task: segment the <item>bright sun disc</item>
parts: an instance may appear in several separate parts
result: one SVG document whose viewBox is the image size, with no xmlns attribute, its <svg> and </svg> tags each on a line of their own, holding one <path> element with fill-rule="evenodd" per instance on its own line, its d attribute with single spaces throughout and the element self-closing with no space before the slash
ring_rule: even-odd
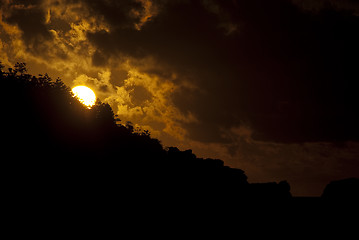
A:
<svg viewBox="0 0 359 240">
<path fill-rule="evenodd" d="M 96 101 L 96 96 L 94 92 L 89 88 L 85 86 L 77 86 L 71 89 L 74 94 L 80 101 L 82 103 L 88 107 L 90 107 L 94 105 Z"/>
</svg>

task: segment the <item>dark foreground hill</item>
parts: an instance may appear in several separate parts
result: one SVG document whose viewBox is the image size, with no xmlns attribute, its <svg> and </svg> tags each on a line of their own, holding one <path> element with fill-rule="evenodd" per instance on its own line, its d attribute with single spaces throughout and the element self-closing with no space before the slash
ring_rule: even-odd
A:
<svg viewBox="0 0 359 240">
<path fill-rule="evenodd" d="M 291 197 L 289 185 L 285 182 L 259 185 L 250 185 L 244 171 L 224 166 L 223 160 L 197 158 L 191 150 L 181 151 L 174 147 L 164 149 L 158 140 L 151 137 L 149 132 L 134 129 L 131 125 L 117 125 L 115 117 L 110 106 L 99 101 L 90 110 L 82 105 L 72 94 L 69 88 L 58 78 L 55 82 L 47 75 L 32 76 L 26 73 L 25 64 L 19 63 L 7 72 L 1 71 L 1 84 L 3 91 L 1 96 L 2 110 L 1 118 L 3 159 L 2 164 L 8 168 L 8 174 L 19 186 L 32 184 L 33 189 L 39 190 L 61 188 L 65 186 L 66 190 L 78 192 L 99 190 L 105 194 L 111 190 L 111 194 L 123 192 L 123 195 L 135 195 L 140 199 L 162 197 L 174 200 L 182 198 L 186 201 L 211 199 L 236 201 L 247 198 L 260 198 L 287 199 Z"/>
<path fill-rule="evenodd" d="M 330 199 L 338 201 L 342 200 L 351 201 L 359 201 L 359 179 L 357 178 L 347 178 L 349 179 L 344 179 L 330 182 L 326 187 L 323 192 L 322 197 L 324 199 Z"/>
<path fill-rule="evenodd" d="M 254 216 L 266 216 L 266 223 L 277 217 L 283 220 L 294 214 L 308 214 L 322 202 L 317 202 L 310 208 L 305 208 L 302 201 L 293 201 L 288 183 L 284 181 L 279 183 L 249 184 L 243 170 L 232 168 L 225 166 L 222 160 L 197 158 L 191 150 L 181 151 L 175 147 L 164 148 L 157 139 L 152 138 L 149 132 L 133 128 L 130 124 L 124 125 L 118 124 L 110 106 L 99 101 L 90 109 L 83 106 L 72 94 L 69 88 L 59 79 L 54 81 L 47 75 L 32 76 L 26 73 L 25 64 L 19 63 L 7 71 L 0 69 L 1 103 L 1 174 L 3 178 L 2 193 L 10 205 L 10 211 L 31 212 L 28 216 L 36 216 L 41 209 L 42 214 L 48 210 L 50 215 L 72 222 L 76 217 L 89 219 L 116 218 L 124 217 L 126 221 L 137 221 L 144 218 L 147 225 L 152 225 L 155 217 L 167 226 L 172 220 L 184 218 L 191 223 L 215 218 L 217 222 L 228 220 L 228 216 L 216 215 L 220 213 L 231 213 L 230 219 L 250 220 Z M 331 187 L 326 190 L 326 196 L 330 197 Z M 315 212 L 318 217 L 324 212 Z M 302 208 L 296 208 L 299 202 Z M 201 216 L 200 220 L 193 216 Z"/>
</svg>

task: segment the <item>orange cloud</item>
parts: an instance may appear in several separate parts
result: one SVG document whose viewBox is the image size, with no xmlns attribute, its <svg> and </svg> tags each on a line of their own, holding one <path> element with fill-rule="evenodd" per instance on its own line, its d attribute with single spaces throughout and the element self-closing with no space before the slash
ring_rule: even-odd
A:
<svg viewBox="0 0 359 240">
<path fill-rule="evenodd" d="M 196 120 L 194 116 L 190 114 L 185 115 L 178 110 L 171 100 L 171 95 L 177 87 L 172 81 L 164 79 L 155 75 L 150 75 L 139 71 L 132 67 L 128 72 L 128 78 L 124 80 L 124 84 L 121 86 L 116 86 L 116 94 L 111 95 L 104 100 L 108 102 L 116 109 L 119 117 L 139 124 L 142 126 L 148 126 L 155 125 L 151 128 L 159 133 L 159 131 L 154 126 L 160 127 L 163 132 L 183 141 L 187 134 L 186 130 L 181 125 L 182 122 L 195 122 Z M 141 98 L 143 99 L 136 104 L 136 99 Z"/>
</svg>

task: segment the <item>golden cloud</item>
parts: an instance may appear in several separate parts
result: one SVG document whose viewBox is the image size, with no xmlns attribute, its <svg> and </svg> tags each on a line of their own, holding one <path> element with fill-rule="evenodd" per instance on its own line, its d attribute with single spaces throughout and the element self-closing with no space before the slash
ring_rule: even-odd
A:
<svg viewBox="0 0 359 240">
<path fill-rule="evenodd" d="M 172 101 L 172 95 L 179 87 L 194 88 L 194 84 L 184 80 L 179 82 L 174 80 L 178 77 L 174 73 L 164 76 L 158 73 L 163 72 L 168 73 L 169 70 L 162 67 L 150 56 L 139 59 L 126 55 L 103 56 L 105 64 L 100 65 L 94 64 L 94 55 L 102 52 L 88 40 L 88 33 L 105 32 L 111 33 L 111 28 L 107 23 L 105 17 L 98 14 L 93 14 L 93 9 L 84 2 L 60 0 L 59 1 L 47 0 L 36 6 L 30 5 L 19 6 L 8 3 L 9 15 L 13 9 L 35 9 L 43 13 L 42 24 L 52 38 L 42 39 L 40 45 L 28 45 L 23 40 L 23 31 L 18 24 L 10 24 L 0 18 L 0 23 L 5 33 L 9 36 L 7 41 L 0 42 L 1 53 L 2 58 L 4 63 L 10 66 L 19 61 L 24 61 L 28 63 L 35 63 L 42 67 L 41 71 L 54 70 L 62 77 L 69 86 L 85 85 L 93 89 L 102 101 L 110 104 L 114 111 L 123 122 L 130 121 L 140 128 L 150 130 L 155 138 L 170 138 L 180 142 L 188 141 L 188 134 L 182 124 L 199 122 L 191 112 L 184 113 L 180 111 Z M 153 1 L 145 0 L 136 0 L 143 7 L 131 9 L 129 13 L 133 20 L 131 24 L 133 28 L 139 31 L 154 17 L 158 14 L 159 8 Z M 120 81 L 112 76 L 112 71 L 120 70 L 127 72 L 127 77 Z"/>
<path fill-rule="evenodd" d="M 11 58 L 19 58 L 24 57 L 25 53 L 24 48 L 25 50 L 24 44 L 22 40 L 21 33 L 17 26 L 14 26 L 3 21 L 3 17 L 4 13 L 3 11 L 0 11 L 0 35 L 2 39 L 7 39 L 4 41 L 5 40 L 0 40 L 0 55 L 3 63 L 10 67 L 14 64 L 11 60 Z"/>
<path fill-rule="evenodd" d="M 109 97 L 104 100 L 115 106 L 117 113 L 121 118 L 132 121 L 141 125 L 151 125 L 159 127 L 156 131 L 160 130 L 182 141 L 186 136 L 187 132 L 181 127 L 181 123 L 186 122 L 195 122 L 196 120 L 192 114 L 185 115 L 179 111 L 171 101 L 171 95 L 177 87 L 172 81 L 164 79 L 156 75 L 150 75 L 139 71 L 133 68 L 128 71 L 128 77 L 122 86 L 116 86 L 116 94 Z M 139 104 L 135 104 L 135 98 L 142 98 L 142 100 Z M 141 91 L 135 91 L 140 87 Z M 157 128 L 151 127 L 155 130 Z"/>
</svg>

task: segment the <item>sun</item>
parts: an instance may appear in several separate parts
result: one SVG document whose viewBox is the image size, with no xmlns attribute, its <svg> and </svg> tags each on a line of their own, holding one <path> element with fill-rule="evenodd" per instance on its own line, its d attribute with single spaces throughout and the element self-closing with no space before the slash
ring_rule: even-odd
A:
<svg viewBox="0 0 359 240">
<path fill-rule="evenodd" d="M 90 108 L 91 107 L 95 104 L 96 100 L 96 96 L 92 89 L 86 86 L 74 86 L 76 87 L 72 88 L 72 91 L 74 94 L 80 101 L 82 103 L 86 106 Z"/>
</svg>

